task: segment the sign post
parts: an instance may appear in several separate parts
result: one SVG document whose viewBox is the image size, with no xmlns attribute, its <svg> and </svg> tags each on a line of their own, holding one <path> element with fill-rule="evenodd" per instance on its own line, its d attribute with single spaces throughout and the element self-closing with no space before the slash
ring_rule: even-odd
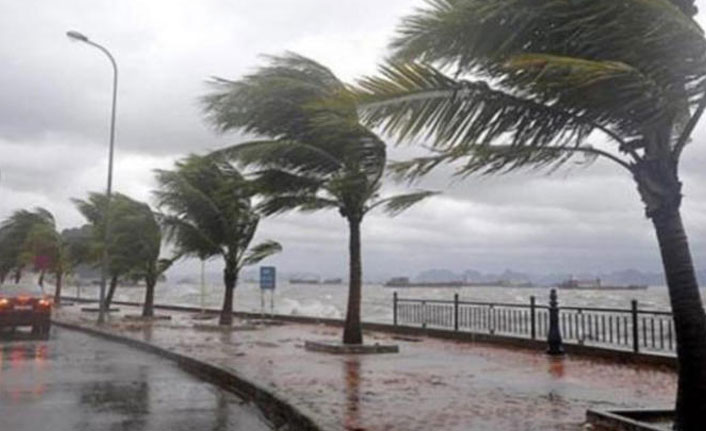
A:
<svg viewBox="0 0 706 431">
<path fill-rule="evenodd" d="M 274 313 L 274 293 L 276 286 L 276 268 L 272 266 L 264 266 L 260 268 L 260 280 L 261 302 L 261 310 L 264 317 L 265 309 L 265 292 L 269 290 L 270 298 L 270 314 L 273 315 Z"/>
</svg>

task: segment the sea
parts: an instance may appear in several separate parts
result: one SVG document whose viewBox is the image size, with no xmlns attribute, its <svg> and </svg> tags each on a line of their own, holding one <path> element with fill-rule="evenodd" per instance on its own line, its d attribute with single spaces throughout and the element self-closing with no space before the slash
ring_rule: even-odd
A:
<svg viewBox="0 0 706 431">
<path fill-rule="evenodd" d="M 236 311 L 242 311 L 335 318 L 344 318 L 348 293 L 347 284 L 290 284 L 286 282 L 279 283 L 273 292 L 262 292 L 257 283 L 239 283 L 236 289 L 234 303 Z M 364 321 L 377 322 L 390 322 L 392 318 L 393 293 L 397 292 L 398 298 L 452 300 L 457 293 L 461 301 L 471 301 L 520 304 L 529 304 L 531 296 L 535 296 L 537 304 L 548 304 L 550 287 L 506 287 L 488 286 L 452 288 L 392 288 L 377 284 L 364 284 L 362 292 L 362 317 Z M 670 311 L 667 287 L 663 286 L 651 286 L 645 290 L 558 290 L 559 305 L 582 307 L 630 308 L 632 300 L 637 300 L 640 309 Z M 155 303 L 212 308 L 219 308 L 222 304 L 224 287 L 217 284 L 207 284 L 203 292 L 199 284 L 173 284 L 169 282 L 158 284 L 155 294 Z M 115 295 L 116 300 L 142 302 L 144 295 L 144 287 L 119 287 Z M 98 286 L 87 286 L 81 287 L 65 286 L 65 295 L 87 298 L 98 298 Z M 706 294 L 702 289 L 702 297 Z"/>
</svg>

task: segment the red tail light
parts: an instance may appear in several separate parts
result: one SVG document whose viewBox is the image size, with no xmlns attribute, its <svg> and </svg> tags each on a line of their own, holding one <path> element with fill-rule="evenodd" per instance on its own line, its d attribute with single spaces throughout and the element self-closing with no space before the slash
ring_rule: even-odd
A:
<svg viewBox="0 0 706 431">
<path fill-rule="evenodd" d="M 0 298 L 0 308 L 2 308 L 10 306 L 10 301 L 6 298 Z"/>
<path fill-rule="evenodd" d="M 41 307 L 46 308 L 51 307 L 52 303 L 51 300 L 47 299 L 41 299 L 38 301 L 38 305 Z"/>
</svg>

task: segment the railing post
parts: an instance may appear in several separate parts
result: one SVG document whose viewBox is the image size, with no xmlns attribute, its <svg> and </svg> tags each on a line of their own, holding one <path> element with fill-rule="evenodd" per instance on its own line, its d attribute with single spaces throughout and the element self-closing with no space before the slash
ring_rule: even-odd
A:
<svg viewBox="0 0 706 431">
<path fill-rule="evenodd" d="M 639 353 L 639 333 L 638 328 L 638 300 L 631 300 L 632 329 L 633 349 L 634 353 Z"/>
<path fill-rule="evenodd" d="M 531 335 L 531 339 L 535 340 L 536 338 L 536 300 L 535 296 L 531 296 L 530 299 L 530 319 Z"/>
<path fill-rule="evenodd" d="M 459 295 L 457 292 L 454 296 L 454 330 L 457 331 L 459 330 Z"/>
<path fill-rule="evenodd" d="M 563 355 L 564 353 L 559 325 L 559 310 L 556 290 L 552 289 L 550 294 L 549 315 L 548 348 L 547 353 L 550 355 Z"/>
<path fill-rule="evenodd" d="M 397 292 L 393 292 L 393 325 L 396 326 L 398 325 L 398 296 Z"/>
<path fill-rule="evenodd" d="M 494 304 L 490 304 L 489 306 L 488 313 L 488 325 L 489 333 L 494 336 L 495 330 L 495 322 L 494 317 L 495 319 L 494 308 Z"/>
<path fill-rule="evenodd" d="M 421 303 L 422 323 L 422 329 L 426 329 L 427 314 L 426 311 L 426 301 L 422 301 Z"/>
</svg>

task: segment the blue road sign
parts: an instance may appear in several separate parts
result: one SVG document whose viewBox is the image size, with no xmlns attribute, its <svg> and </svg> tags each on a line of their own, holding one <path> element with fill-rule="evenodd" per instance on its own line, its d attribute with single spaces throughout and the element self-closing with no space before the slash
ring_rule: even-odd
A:
<svg viewBox="0 0 706 431">
<path fill-rule="evenodd" d="M 276 286 L 276 268 L 271 266 L 264 266 L 260 268 L 260 286 L 261 290 L 274 290 Z"/>
</svg>

